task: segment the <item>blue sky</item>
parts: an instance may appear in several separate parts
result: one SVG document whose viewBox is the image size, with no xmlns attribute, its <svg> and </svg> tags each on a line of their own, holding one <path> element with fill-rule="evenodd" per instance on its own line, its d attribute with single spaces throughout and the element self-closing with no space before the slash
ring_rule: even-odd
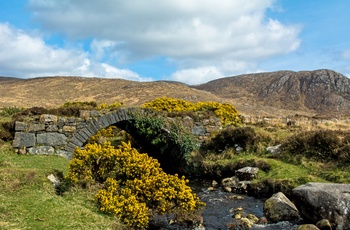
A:
<svg viewBox="0 0 350 230">
<path fill-rule="evenodd" d="M 282 70 L 298 71 L 303 70 L 331 69 L 350 77 L 350 4 L 349 0 L 165 0 L 88 0 L 0 0 L 0 76 L 27 78 L 46 76 L 77 76 L 111 78 L 120 78 L 137 81 L 172 80 L 192 84 L 200 84 L 214 79 L 242 74 Z"/>
</svg>

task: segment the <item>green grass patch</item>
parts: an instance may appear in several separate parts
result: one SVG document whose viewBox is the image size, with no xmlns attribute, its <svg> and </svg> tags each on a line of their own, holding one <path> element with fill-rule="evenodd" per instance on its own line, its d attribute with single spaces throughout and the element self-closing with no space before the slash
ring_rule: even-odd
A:
<svg viewBox="0 0 350 230">
<path fill-rule="evenodd" d="M 52 184 L 46 177 L 55 170 L 61 171 L 66 175 L 69 160 L 54 156 L 42 156 L 18 155 L 11 151 L 8 145 L 3 145 L 0 149 L 0 229 L 125 229 L 116 218 L 102 214 L 98 211 L 94 198 L 97 188 L 82 189 L 78 188 L 72 188 L 61 196 L 56 195 L 55 190 Z"/>
</svg>

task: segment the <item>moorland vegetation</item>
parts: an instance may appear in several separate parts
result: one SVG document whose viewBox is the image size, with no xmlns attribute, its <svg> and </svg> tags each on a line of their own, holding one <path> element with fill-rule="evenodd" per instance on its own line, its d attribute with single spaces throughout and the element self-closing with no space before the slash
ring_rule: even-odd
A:
<svg viewBox="0 0 350 230">
<path fill-rule="evenodd" d="M 343 124 L 343 129 L 333 128 L 330 122 L 326 127 L 322 126 L 304 127 L 300 125 L 272 124 L 267 122 L 253 123 L 244 123 L 233 105 L 210 102 L 200 102 L 194 103 L 172 98 L 160 98 L 143 104 L 148 113 L 138 112 L 134 120 L 116 127 L 112 126 L 100 131 L 90 139 L 83 150 L 77 149 L 71 161 L 55 156 L 16 155 L 11 147 L 14 121 L 42 113 L 51 113 L 68 116 L 77 115 L 80 109 L 116 109 L 123 105 L 119 103 L 99 105 L 93 102 L 80 102 L 68 103 L 56 109 L 34 108 L 28 109 L 6 108 L 1 112 L 0 185 L 3 189 L 0 192 L 1 201 L 0 206 L 0 227 L 5 229 L 40 228 L 50 227 L 62 229 L 101 229 L 146 228 L 152 216 L 149 210 L 160 214 L 172 212 L 188 212 L 189 217 L 195 215 L 204 205 L 193 192 L 184 176 L 190 179 L 220 179 L 232 175 L 235 170 L 247 166 L 260 167 L 259 175 L 254 179 L 252 186 L 253 195 L 268 196 L 280 190 L 288 195 L 292 188 L 310 181 L 350 183 L 350 135 L 347 124 Z M 196 120 L 218 116 L 222 124 L 222 129 L 213 133 L 203 142 L 199 141 L 181 121 L 186 115 Z M 55 189 L 46 178 L 51 173 L 61 179 L 61 185 Z M 277 155 L 267 151 L 267 147 L 280 145 Z M 169 171 L 166 162 L 176 166 Z M 261 189 L 254 194 L 254 187 Z"/>
</svg>

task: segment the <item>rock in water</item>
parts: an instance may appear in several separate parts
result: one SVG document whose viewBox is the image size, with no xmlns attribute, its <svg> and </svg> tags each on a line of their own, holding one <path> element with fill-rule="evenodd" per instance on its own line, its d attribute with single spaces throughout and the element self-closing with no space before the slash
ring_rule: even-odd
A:
<svg viewBox="0 0 350 230">
<path fill-rule="evenodd" d="M 294 220 L 298 220 L 300 217 L 299 212 L 296 207 L 282 192 L 277 192 L 279 193 L 274 194 L 271 198 L 267 199 L 264 204 L 264 213 L 268 219 L 272 221 L 272 222 L 276 222 Z"/>
</svg>

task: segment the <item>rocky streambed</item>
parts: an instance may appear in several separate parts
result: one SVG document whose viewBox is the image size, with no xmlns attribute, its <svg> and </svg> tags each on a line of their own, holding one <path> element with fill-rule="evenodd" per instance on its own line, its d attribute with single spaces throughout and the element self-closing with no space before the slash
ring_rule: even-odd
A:
<svg viewBox="0 0 350 230">
<path fill-rule="evenodd" d="M 169 224 L 174 217 L 170 215 L 158 217 L 152 223 L 150 229 L 165 229 L 176 230 L 185 229 L 208 230 L 216 230 L 237 229 L 241 230 L 250 229 L 257 230 L 261 229 L 272 230 L 296 230 L 315 229 L 328 230 L 332 229 L 339 230 L 345 230 L 350 229 L 350 184 L 312 183 L 308 183 L 298 187 L 293 190 L 295 200 L 291 201 L 281 193 L 274 194 L 270 199 L 260 199 L 240 194 L 229 192 L 219 186 L 213 190 L 212 181 L 195 181 L 190 184 L 193 190 L 206 204 L 206 206 L 202 213 L 201 225 L 195 224 L 195 227 L 189 227 L 185 225 Z M 249 219 L 249 214 L 257 218 L 255 223 L 248 226 L 237 218 L 237 215 Z M 272 204 L 273 209 L 268 211 L 269 215 L 266 215 L 266 203 Z"/>
</svg>

